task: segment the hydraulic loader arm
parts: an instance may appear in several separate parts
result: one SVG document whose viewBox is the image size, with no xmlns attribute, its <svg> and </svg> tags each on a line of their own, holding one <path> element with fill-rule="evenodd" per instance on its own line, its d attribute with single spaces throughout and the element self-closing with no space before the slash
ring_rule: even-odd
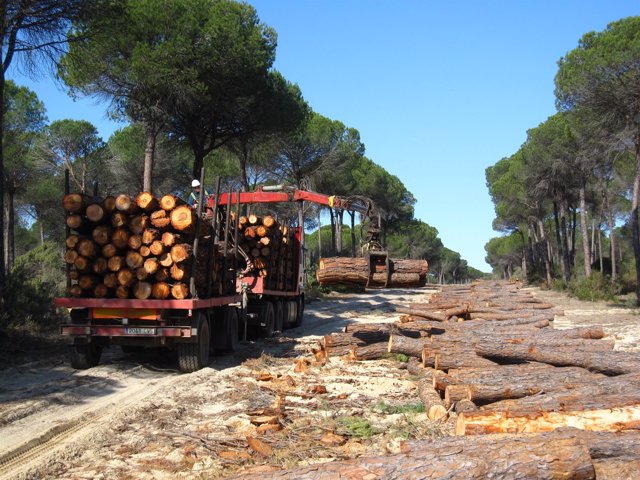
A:
<svg viewBox="0 0 640 480">
<path fill-rule="evenodd" d="M 355 211 L 369 218 L 368 232 L 365 241 L 363 236 L 362 254 L 367 260 L 369 267 L 369 275 L 366 287 L 370 284 L 375 273 L 385 275 L 384 287 L 386 287 L 391 274 L 388 255 L 380 242 L 380 227 L 381 221 L 379 213 L 375 209 L 373 201 L 365 197 L 359 196 L 342 197 L 338 196 L 332 196 L 295 188 L 277 185 L 259 187 L 255 192 L 224 193 L 220 194 L 217 203 L 222 206 L 229 204 L 281 203 L 292 202 L 308 202 L 351 211 Z M 209 206 L 213 206 L 216 199 L 209 197 Z"/>
</svg>

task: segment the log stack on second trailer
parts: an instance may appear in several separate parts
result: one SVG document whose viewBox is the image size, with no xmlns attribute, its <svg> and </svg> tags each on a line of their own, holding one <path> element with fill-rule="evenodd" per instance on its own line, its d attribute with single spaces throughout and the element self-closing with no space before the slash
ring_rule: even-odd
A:
<svg viewBox="0 0 640 480">
<path fill-rule="evenodd" d="M 298 279 L 294 273 L 298 271 L 297 265 L 298 259 L 298 243 L 294 229 L 289 226 L 279 224 L 275 218 L 270 215 L 260 216 L 252 214 L 247 216 L 240 216 L 238 222 L 239 238 L 238 243 L 240 248 L 246 254 L 245 267 L 250 263 L 249 268 L 253 267 L 253 271 L 264 280 L 265 287 L 272 290 L 290 291 L 295 290 Z"/>
<path fill-rule="evenodd" d="M 214 247 L 211 240 L 211 225 L 207 222 L 200 222 L 198 258 L 194 258 L 193 248 L 195 239 L 196 211 L 174 195 L 168 195 L 158 198 L 147 192 L 141 192 L 135 198 L 125 194 L 98 199 L 75 193 L 64 195 L 63 206 L 67 213 L 66 222 L 71 232 L 66 239 L 66 252 L 64 257 L 72 284 L 69 289 L 69 294 L 74 297 L 160 299 L 182 299 L 191 297 L 188 284 L 190 277 L 194 275 L 198 296 L 205 297 L 208 292 L 207 283 L 209 274 L 212 278 L 214 292 L 219 285 L 220 262 L 209 258 L 210 249 Z M 214 255 L 219 260 L 220 254 L 216 248 Z"/>
</svg>

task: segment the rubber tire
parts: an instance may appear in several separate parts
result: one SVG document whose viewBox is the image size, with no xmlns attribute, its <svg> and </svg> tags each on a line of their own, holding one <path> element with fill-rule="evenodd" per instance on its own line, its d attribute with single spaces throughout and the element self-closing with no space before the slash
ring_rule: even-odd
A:
<svg viewBox="0 0 640 480">
<path fill-rule="evenodd" d="M 98 365 L 102 351 L 102 346 L 92 343 L 86 344 L 75 344 L 69 346 L 69 355 L 72 368 L 84 370 Z"/>
<path fill-rule="evenodd" d="M 280 300 L 273 300 L 274 316 L 275 314 L 274 330 L 277 332 L 282 332 L 284 328 L 285 322 L 285 314 L 283 304 L 284 302 Z"/>
<path fill-rule="evenodd" d="M 296 298 L 296 319 L 293 325 L 294 327 L 298 327 L 302 325 L 304 316 L 305 304 L 304 295 L 301 295 Z"/>
<path fill-rule="evenodd" d="M 188 373 L 194 372 L 209 364 L 210 334 L 209 323 L 206 315 L 202 313 L 196 313 L 197 317 L 194 322 L 197 326 L 198 331 L 197 342 L 193 343 L 178 343 L 177 347 L 178 355 L 178 365 L 181 372 Z"/>
<path fill-rule="evenodd" d="M 260 310 L 260 319 L 261 323 L 265 323 L 267 325 L 258 328 L 258 333 L 259 337 L 265 338 L 269 338 L 273 336 L 274 332 L 275 324 L 275 314 L 274 310 L 273 305 L 270 301 L 265 301 L 261 303 Z"/>
<path fill-rule="evenodd" d="M 231 307 L 224 307 L 216 311 L 217 316 L 214 322 L 214 345 L 216 352 L 223 353 L 230 353 L 235 352 L 239 348 L 240 332 L 240 327 L 238 315 L 238 309 Z"/>
<path fill-rule="evenodd" d="M 289 328 L 294 328 L 296 325 L 296 317 L 297 313 L 296 302 L 295 300 L 288 300 L 286 303 L 286 321 Z"/>
</svg>

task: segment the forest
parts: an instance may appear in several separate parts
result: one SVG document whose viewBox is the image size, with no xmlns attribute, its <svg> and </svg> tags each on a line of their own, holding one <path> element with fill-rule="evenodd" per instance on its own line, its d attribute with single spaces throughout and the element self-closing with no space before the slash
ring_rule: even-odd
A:
<svg viewBox="0 0 640 480">
<path fill-rule="evenodd" d="M 555 82 L 556 113 L 543 122 L 527 131 L 526 140 L 517 151 L 486 169 L 486 182 L 495 207 L 494 229 L 502 234 L 486 243 L 487 260 L 496 274 L 506 278 L 518 277 L 575 293 L 586 298 L 610 298 L 619 292 L 634 292 L 640 302 L 640 230 L 638 218 L 638 205 L 640 196 L 640 17 L 629 17 L 609 24 L 604 31 L 586 33 L 579 39 L 578 46 L 559 59 Z"/>
<path fill-rule="evenodd" d="M 193 178 L 205 167 L 205 186 L 211 186 L 218 176 L 226 189 L 250 191 L 260 184 L 286 184 L 334 195 L 370 197 L 382 215 L 382 239 L 392 257 L 428 259 L 433 283 L 465 282 L 484 275 L 441 242 L 437 229 L 414 217 L 415 199 L 400 180 L 367 156 L 358 130 L 312 110 L 299 87 L 273 68 L 278 34 L 260 20 L 253 6 L 230 0 L 176 0 L 159 9 L 153 0 L 81 1 L 31 0 L 5 2 L 1 14 L 2 62 L 0 124 L 0 211 L 4 245 L 0 252 L 0 316 L 2 327 L 46 324 L 52 316 L 51 298 L 64 293 L 64 219 L 61 204 L 66 169 L 73 191 L 102 195 L 148 191 L 158 195 L 171 192 L 186 198 Z M 91 97 L 108 104 L 108 115 L 127 125 L 103 140 L 95 126 L 86 121 L 69 119 L 48 121 L 45 103 L 32 91 L 6 77 L 11 64 L 32 75 L 63 83 L 71 97 Z M 359 226 L 362 219 L 340 210 L 306 205 L 305 222 L 311 269 L 321 255 L 358 255 Z M 284 209 L 278 214 L 295 216 L 295 212 Z"/>
</svg>

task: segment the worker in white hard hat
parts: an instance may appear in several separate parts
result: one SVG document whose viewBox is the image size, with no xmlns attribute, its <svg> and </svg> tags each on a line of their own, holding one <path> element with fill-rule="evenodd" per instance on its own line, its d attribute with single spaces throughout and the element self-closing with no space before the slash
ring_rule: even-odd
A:
<svg viewBox="0 0 640 480">
<path fill-rule="evenodd" d="M 200 193 L 201 185 L 199 180 L 195 179 L 191 182 L 192 191 L 189 196 L 188 200 L 188 204 L 194 207 L 197 207 Z M 206 200 L 209 195 L 205 187 L 203 198 L 204 198 L 206 205 Z"/>
</svg>

